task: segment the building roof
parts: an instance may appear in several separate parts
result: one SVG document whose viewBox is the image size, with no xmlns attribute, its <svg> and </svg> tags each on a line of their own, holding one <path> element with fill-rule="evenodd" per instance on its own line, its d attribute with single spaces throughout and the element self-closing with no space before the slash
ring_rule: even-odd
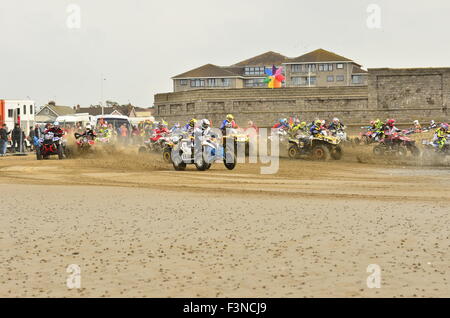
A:
<svg viewBox="0 0 450 318">
<path fill-rule="evenodd" d="M 178 75 L 173 77 L 173 79 L 182 78 L 191 78 L 212 77 L 234 77 L 241 76 L 234 73 L 226 67 L 222 67 L 215 65 L 211 64 L 207 64 L 202 66 L 184 73 Z"/>
<path fill-rule="evenodd" d="M 353 65 L 352 74 L 365 74 L 369 72 L 356 65 Z"/>
<path fill-rule="evenodd" d="M 237 63 L 232 66 L 236 66 L 239 67 L 252 66 L 263 66 L 280 65 L 288 60 L 289 59 L 285 56 L 276 52 L 270 51 L 267 52 Z"/>
<path fill-rule="evenodd" d="M 57 115 L 60 116 L 74 114 L 75 112 L 75 110 L 71 107 L 67 106 L 63 106 L 51 105 L 47 104 L 39 110 L 38 115 L 43 109 L 48 108 Z"/>
<path fill-rule="evenodd" d="M 291 58 L 285 63 L 305 63 L 326 62 L 352 62 L 354 61 L 347 58 L 326 50 L 322 49 L 318 49 L 313 51 L 295 58 Z"/>
</svg>

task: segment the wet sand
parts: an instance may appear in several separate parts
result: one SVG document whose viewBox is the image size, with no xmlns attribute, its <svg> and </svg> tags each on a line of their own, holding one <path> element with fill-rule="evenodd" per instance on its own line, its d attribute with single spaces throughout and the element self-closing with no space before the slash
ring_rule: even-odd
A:
<svg viewBox="0 0 450 318">
<path fill-rule="evenodd" d="M 176 172 L 157 157 L 134 157 L 125 155 L 105 159 L 100 163 L 94 159 L 57 160 L 37 161 L 32 157 L 10 157 L 0 160 L 0 245 L 0 297 L 142 297 L 436 297 L 450 297 L 448 273 L 450 254 L 449 235 L 450 215 L 449 201 L 450 173 L 448 167 L 423 167 L 403 164 L 387 165 L 360 163 L 352 157 L 339 162 L 319 162 L 282 160 L 279 173 L 272 175 L 259 175 L 259 165 L 240 165 L 231 172 L 216 164 L 210 171 L 198 172 L 191 168 L 184 172 Z M 369 289 L 366 284 L 368 264 L 378 264 L 381 269 L 381 289 Z M 66 268 L 71 263 L 81 267 L 81 289 L 68 289 Z"/>
</svg>

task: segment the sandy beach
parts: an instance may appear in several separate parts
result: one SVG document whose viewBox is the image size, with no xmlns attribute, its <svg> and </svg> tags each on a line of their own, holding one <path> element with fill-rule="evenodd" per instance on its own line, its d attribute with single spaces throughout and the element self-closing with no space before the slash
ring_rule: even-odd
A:
<svg viewBox="0 0 450 318">
<path fill-rule="evenodd" d="M 360 163 L 352 157 L 339 162 L 321 162 L 281 160 L 279 173 L 272 175 L 259 175 L 259 165 L 241 164 L 231 172 L 216 164 L 210 171 L 198 172 L 191 168 L 184 172 L 176 172 L 157 157 L 142 157 L 123 155 L 116 158 L 36 161 L 33 156 L 4 158 L 0 162 L 0 243 L 0 297 L 313 297 L 450 297 L 448 273 L 450 255 L 449 244 L 449 196 L 450 174 L 448 167 L 424 167 L 404 164 L 378 165 L 371 162 Z M 81 289 L 70 289 L 66 287 L 67 267 L 75 263 L 81 268 Z M 378 264 L 381 269 L 381 288 L 369 289 L 366 284 L 368 264 Z"/>
</svg>

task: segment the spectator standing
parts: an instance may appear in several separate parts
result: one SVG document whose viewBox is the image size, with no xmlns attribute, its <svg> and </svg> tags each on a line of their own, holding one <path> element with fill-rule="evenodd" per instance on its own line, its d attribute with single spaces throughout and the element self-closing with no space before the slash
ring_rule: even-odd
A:
<svg viewBox="0 0 450 318">
<path fill-rule="evenodd" d="M 128 129 L 125 124 L 122 124 L 120 128 L 120 135 L 123 143 L 126 144 L 127 144 L 128 130 Z"/>
<path fill-rule="evenodd" d="M 7 130 L 7 126 L 6 124 L 2 124 L 0 128 L 0 156 L 2 157 L 6 155 L 7 144 L 8 142 L 8 136 L 9 132 Z"/>
<path fill-rule="evenodd" d="M 21 150 L 22 144 L 24 140 L 23 139 L 23 135 L 24 135 L 21 129 L 19 124 L 15 124 L 15 126 L 11 133 L 12 141 L 12 149 L 14 149 L 14 152 L 20 152 Z"/>
</svg>

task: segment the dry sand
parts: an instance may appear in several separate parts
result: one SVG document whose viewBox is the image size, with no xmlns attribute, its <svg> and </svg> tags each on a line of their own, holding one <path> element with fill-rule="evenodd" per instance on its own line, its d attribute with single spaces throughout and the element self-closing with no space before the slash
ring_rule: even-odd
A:
<svg viewBox="0 0 450 318">
<path fill-rule="evenodd" d="M 63 297 L 216 297 L 402 297 L 417 296 L 450 297 L 449 273 L 450 175 L 448 167 L 422 167 L 413 162 L 403 162 L 375 164 L 366 151 L 346 156 L 341 162 L 321 162 L 281 160 L 280 172 L 274 175 L 259 175 L 259 165 L 239 165 L 231 172 L 216 164 L 210 171 L 199 172 L 191 168 L 184 172 L 176 172 L 157 157 L 128 155 L 102 156 L 102 160 L 88 159 L 36 161 L 34 157 L 9 157 L 0 160 L 0 297 L 38 296 Z M 383 281 L 380 289 L 369 289 L 366 284 L 368 264 L 379 264 Z M 66 284 L 68 264 L 78 264 L 81 269 L 81 289 L 67 289 Z"/>
</svg>

